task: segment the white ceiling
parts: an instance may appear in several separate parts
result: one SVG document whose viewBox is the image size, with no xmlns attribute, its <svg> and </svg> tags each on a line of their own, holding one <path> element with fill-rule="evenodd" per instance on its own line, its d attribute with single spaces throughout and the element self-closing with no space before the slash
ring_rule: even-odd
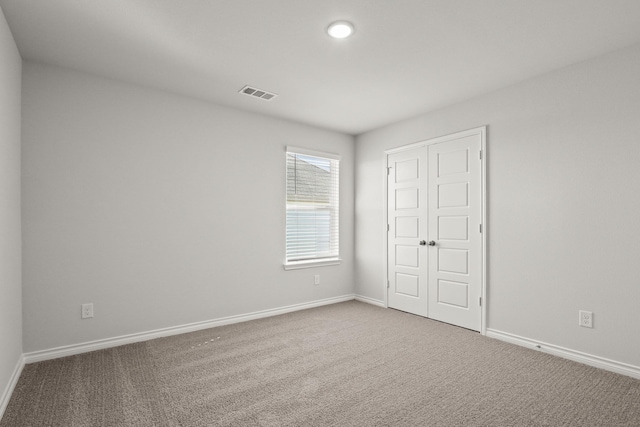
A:
<svg viewBox="0 0 640 427">
<path fill-rule="evenodd" d="M 640 0 L 627 0 L 0 0 L 0 4 L 24 59 L 58 65 L 203 99 L 219 104 L 355 134 L 454 103 L 614 50 L 640 42 Z M 353 21 L 357 29 L 353 38 L 334 41 L 324 33 L 329 23 L 337 19 Z M 237 93 L 246 84 L 280 94 L 269 102 Z"/>
</svg>

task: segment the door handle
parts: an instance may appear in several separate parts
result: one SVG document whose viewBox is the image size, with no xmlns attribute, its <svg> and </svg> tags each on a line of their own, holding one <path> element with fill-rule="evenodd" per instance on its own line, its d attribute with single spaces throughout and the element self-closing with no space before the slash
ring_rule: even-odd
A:
<svg viewBox="0 0 640 427">
<path fill-rule="evenodd" d="M 423 246 L 427 244 L 428 243 L 424 240 L 422 240 L 419 242 L 420 243 L 418 244 Z"/>
<path fill-rule="evenodd" d="M 436 242 L 432 240 L 433 241 L 429 241 L 428 244 L 430 246 L 435 246 L 436 244 Z"/>
</svg>

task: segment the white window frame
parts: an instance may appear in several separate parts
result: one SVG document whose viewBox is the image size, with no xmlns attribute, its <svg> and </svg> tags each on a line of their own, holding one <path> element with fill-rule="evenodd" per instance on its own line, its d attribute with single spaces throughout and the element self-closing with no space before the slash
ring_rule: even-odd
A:
<svg viewBox="0 0 640 427">
<path fill-rule="evenodd" d="M 337 183 L 334 189 L 338 194 L 330 196 L 335 202 L 335 212 L 336 228 L 334 233 L 332 233 L 332 242 L 335 238 L 337 252 L 335 256 L 314 258 L 301 260 L 289 260 L 287 256 L 287 247 L 286 225 L 287 221 L 285 217 L 285 254 L 284 269 L 289 270 L 341 264 L 341 260 L 339 256 L 339 172 L 339 164 L 341 156 L 334 154 L 301 148 L 297 147 L 287 146 L 286 151 L 285 162 L 290 154 L 306 156 L 335 161 L 338 163 L 337 174 Z M 290 208 L 287 201 L 287 193 L 285 189 L 285 211 Z M 285 174 L 287 173 L 287 166 L 285 163 Z M 332 229 L 330 224 L 330 234 Z"/>
</svg>

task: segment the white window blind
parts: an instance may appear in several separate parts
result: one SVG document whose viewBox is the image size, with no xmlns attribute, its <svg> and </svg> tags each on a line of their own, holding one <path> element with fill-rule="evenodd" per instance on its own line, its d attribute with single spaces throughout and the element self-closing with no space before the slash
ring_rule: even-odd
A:
<svg viewBox="0 0 640 427">
<path fill-rule="evenodd" d="M 286 264 L 298 262 L 319 261 L 339 258 L 339 156 L 291 147 L 287 147 L 286 160 L 287 193 L 286 198 Z"/>
</svg>

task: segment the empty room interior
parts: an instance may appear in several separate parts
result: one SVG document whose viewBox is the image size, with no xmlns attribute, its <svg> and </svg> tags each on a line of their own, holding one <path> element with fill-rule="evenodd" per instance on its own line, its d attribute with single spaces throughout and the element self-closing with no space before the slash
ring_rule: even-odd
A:
<svg viewBox="0 0 640 427">
<path fill-rule="evenodd" d="M 0 426 L 269 426 L 640 425 L 640 3 L 636 0 L 479 1 L 473 0 L 239 0 L 233 1 L 109 0 L 0 0 Z"/>
</svg>

